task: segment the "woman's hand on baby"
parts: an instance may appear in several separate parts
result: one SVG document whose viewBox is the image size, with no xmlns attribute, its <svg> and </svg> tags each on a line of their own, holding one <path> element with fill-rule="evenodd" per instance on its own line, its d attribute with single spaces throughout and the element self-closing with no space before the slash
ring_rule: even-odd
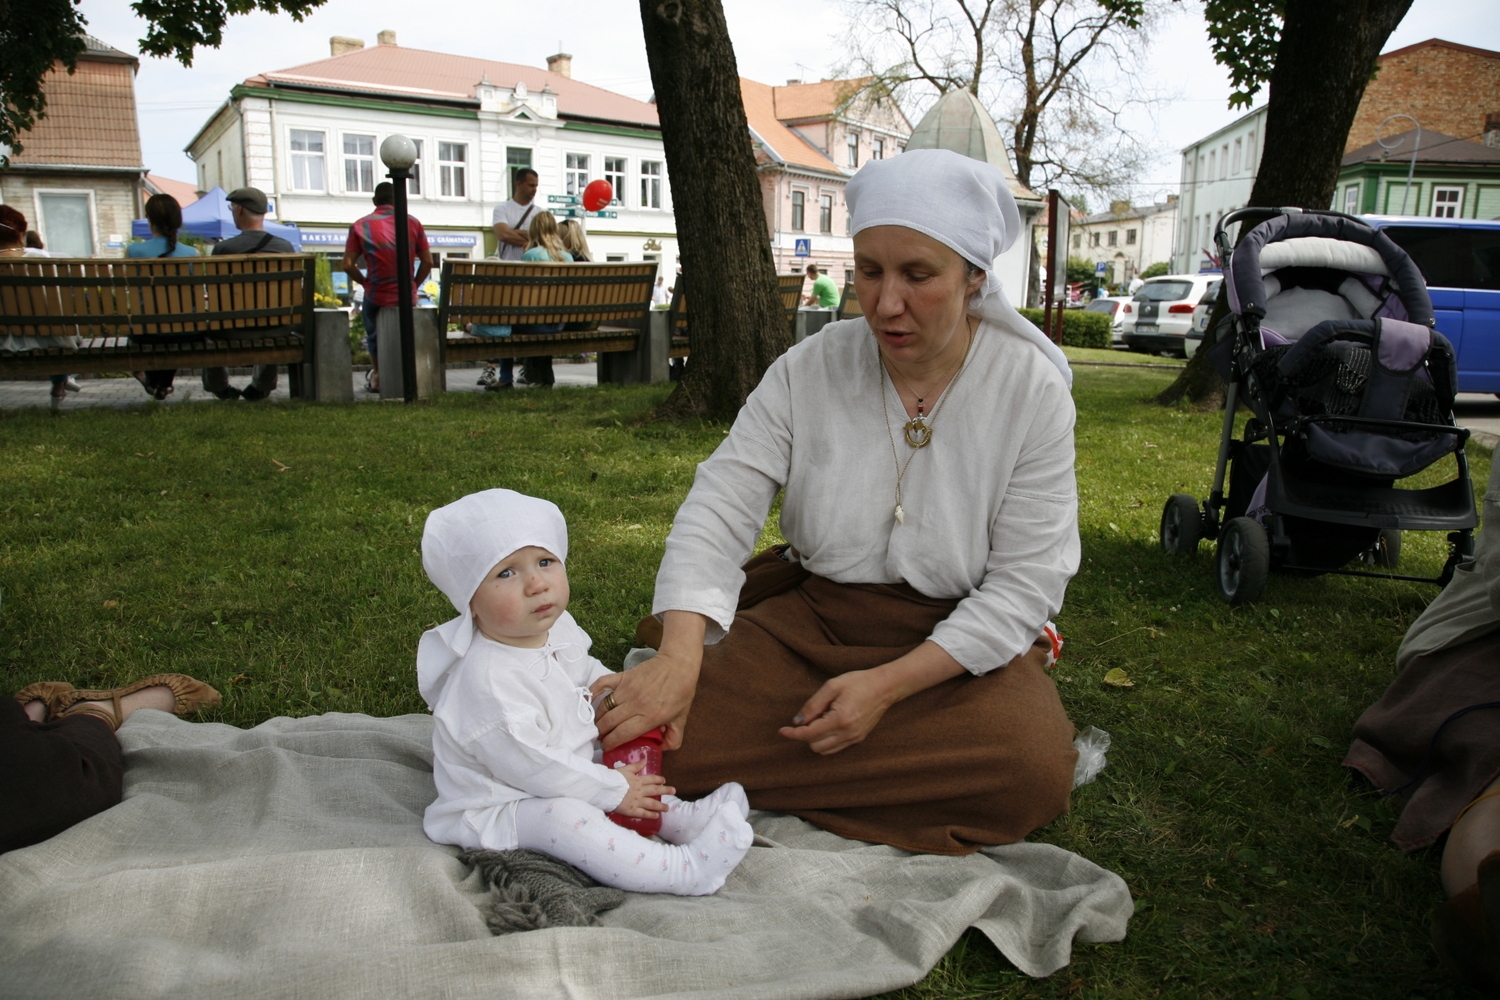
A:
<svg viewBox="0 0 1500 1000">
<path fill-rule="evenodd" d="M 897 699 L 889 684 L 875 670 L 847 672 L 830 679 L 804 704 L 790 726 L 783 727 L 778 731 L 783 737 L 807 742 L 812 750 L 823 755 L 833 754 L 864 740 Z"/>
<path fill-rule="evenodd" d="M 638 762 L 619 769 L 630 785 L 620 804 L 613 811 L 621 815 L 645 819 L 667 811 L 670 806 L 660 801 L 660 796 L 674 794 L 676 789 L 666 785 L 665 780 L 661 775 L 641 773 L 645 762 Z"/>
</svg>

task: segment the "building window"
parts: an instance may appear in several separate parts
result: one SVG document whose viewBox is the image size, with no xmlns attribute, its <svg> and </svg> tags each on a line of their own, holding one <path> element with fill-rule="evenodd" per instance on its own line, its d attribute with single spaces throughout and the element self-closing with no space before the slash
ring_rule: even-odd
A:
<svg viewBox="0 0 1500 1000">
<path fill-rule="evenodd" d="M 415 138 L 413 142 L 417 157 L 410 169 L 407 185 L 409 195 L 419 196 L 422 194 L 422 169 L 423 141 Z"/>
<path fill-rule="evenodd" d="M 466 198 L 466 174 L 467 144 L 438 142 L 440 181 L 440 194 L 445 197 Z"/>
<path fill-rule="evenodd" d="M 1233 152 L 1232 174 L 1238 175 L 1241 169 L 1243 142 L 1241 138 L 1234 141 Z"/>
<path fill-rule="evenodd" d="M 846 136 L 847 150 L 847 166 L 852 169 L 859 167 L 859 136 L 857 131 L 849 131 Z"/>
<path fill-rule="evenodd" d="M 661 161 L 642 161 L 640 166 L 641 172 L 641 195 L 640 208 L 658 209 L 662 208 L 662 181 L 663 165 Z"/>
<path fill-rule="evenodd" d="M 1246 138 L 1246 152 L 1244 164 L 1246 170 L 1253 171 L 1255 166 L 1256 144 L 1256 134 L 1253 130 Z"/>
<path fill-rule="evenodd" d="M 1221 147 L 1220 156 L 1219 171 L 1218 178 L 1221 180 L 1225 179 L 1227 175 L 1229 163 L 1229 147 L 1227 143 Z"/>
<path fill-rule="evenodd" d="M 626 170 L 627 160 L 623 157 L 604 157 L 604 180 L 610 184 L 613 192 L 612 205 L 622 205 L 626 181 Z"/>
<path fill-rule="evenodd" d="M 1135 245 L 1137 241 L 1137 229 L 1126 229 L 1126 245 Z"/>
<path fill-rule="evenodd" d="M 295 190 L 308 191 L 325 191 L 324 157 L 325 153 L 325 134 L 320 131 L 307 131 L 293 129 L 291 133 L 291 152 L 292 186 Z"/>
<path fill-rule="evenodd" d="M 520 169 L 532 169 L 532 150 L 528 148 L 507 147 L 506 154 L 506 181 L 508 185 L 507 196 L 513 198 L 515 187 L 515 175 Z"/>
<path fill-rule="evenodd" d="M 884 158 L 884 138 L 877 137 L 872 140 L 872 151 L 871 160 L 880 160 Z"/>
<path fill-rule="evenodd" d="M 1072 239 L 1072 245 L 1074 249 L 1081 249 L 1082 243 L 1082 233 L 1074 233 Z"/>
<path fill-rule="evenodd" d="M 374 189 L 374 165 L 375 137 L 371 135 L 345 134 L 343 140 L 345 191 L 349 193 L 371 193 Z"/>
<path fill-rule="evenodd" d="M 1210 151 L 1208 158 L 1208 169 L 1204 179 L 1209 181 L 1213 180 L 1216 171 L 1217 157 L 1216 151 Z"/>
<path fill-rule="evenodd" d="M 81 258 L 93 256 L 95 251 L 89 192 L 38 192 L 37 197 L 40 213 L 40 229 L 49 252 L 55 256 Z"/>
<path fill-rule="evenodd" d="M 1107 246 L 1114 247 L 1118 245 L 1118 230 L 1112 230 L 1107 232 Z"/>
<path fill-rule="evenodd" d="M 1431 216 L 1442 218 L 1456 218 L 1461 216 L 1464 193 L 1464 187 L 1440 187 L 1434 187 Z"/>
<path fill-rule="evenodd" d="M 1090 239 L 1090 247 L 1098 247 L 1100 244 L 1100 233 L 1096 231 L 1089 233 Z"/>
<path fill-rule="evenodd" d="M 791 227 L 793 231 L 803 231 L 805 218 L 805 192 L 794 190 L 792 194 Z"/>
<path fill-rule="evenodd" d="M 1358 197 L 1360 189 L 1359 185 L 1351 185 L 1345 188 L 1343 211 L 1347 214 L 1356 214 L 1358 207 Z"/>
<path fill-rule="evenodd" d="M 590 179 L 590 158 L 589 154 L 567 153 L 565 157 L 565 195 L 581 196 Z"/>
<path fill-rule="evenodd" d="M 820 194 L 819 199 L 820 223 L 820 233 L 832 233 L 833 196 L 829 194 Z"/>
</svg>

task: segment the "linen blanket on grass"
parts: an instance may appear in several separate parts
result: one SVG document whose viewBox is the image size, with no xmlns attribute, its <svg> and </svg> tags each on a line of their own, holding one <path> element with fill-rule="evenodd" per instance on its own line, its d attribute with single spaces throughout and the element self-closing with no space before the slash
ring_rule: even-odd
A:
<svg viewBox="0 0 1500 1000">
<path fill-rule="evenodd" d="M 642 997 L 832 998 L 865 996 L 918 982 L 969 925 L 979 927 L 1016 966 L 1032 976 L 1048 975 L 1068 962 L 1072 943 L 1122 940 L 1133 903 L 1121 878 L 1055 846 L 1021 843 L 961 858 L 917 855 L 835 837 L 795 818 L 756 813 L 757 844 L 717 895 L 697 898 L 634 894 L 597 927 L 555 928 L 492 937 L 479 908 L 487 899 L 479 876 L 422 834 L 421 815 L 432 798 L 430 716 L 379 718 L 344 714 L 273 720 L 249 730 L 184 722 L 162 712 L 140 711 L 119 731 L 126 758 L 125 802 L 40 845 L 0 856 L 0 997 L 279 997 L 609 998 Z"/>
</svg>

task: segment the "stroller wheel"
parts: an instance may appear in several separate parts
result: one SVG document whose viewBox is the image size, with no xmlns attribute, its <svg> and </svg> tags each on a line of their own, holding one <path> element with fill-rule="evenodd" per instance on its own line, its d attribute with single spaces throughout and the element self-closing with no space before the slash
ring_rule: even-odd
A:
<svg viewBox="0 0 1500 1000">
<path fill-rule="evenodd" d="M 1265 531 L 1256 520 L 1245 517 L 1237 517 L 1228 521 L 1218 545 L 1216 560 L 1216 579 L 1221 596 L 1232 605 L 1255 602 L 1261 596 L 1270 572 L 1270 547 Z"/>
<path fill-rule="evenodd" d="M 1402 534 L 1398 529 L 1381 529 L 1374 545 L 1359 556 L 1361 562 L 1378 568 L 1393 571 L 1398 568 L 1400 558 Z"/>
<path fill-rule="evenodd" d="M 1168 555 L 1190 555 L 1196 552 L 1202 533 L 1200 513 L 1197 500 L 1190 495 L 1176 494 L 1168 498 L 1161 515 L 1160 532 L 1160 544 L 1162 552 Z"/>
</svg>

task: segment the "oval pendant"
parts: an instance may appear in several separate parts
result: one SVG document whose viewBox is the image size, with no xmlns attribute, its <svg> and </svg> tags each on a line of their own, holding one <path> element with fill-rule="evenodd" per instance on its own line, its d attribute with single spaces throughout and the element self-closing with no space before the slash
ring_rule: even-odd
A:
<svg viewBox="0 0 1500 1000">
<path fill-rule="evenodd" d="M 913 448 L 921 448 L 930 443 L 932 434 L 931 429 L 923 418 L 919 417 L 909 420 L 904 426 L 905 441 Z"/>
</svg>

